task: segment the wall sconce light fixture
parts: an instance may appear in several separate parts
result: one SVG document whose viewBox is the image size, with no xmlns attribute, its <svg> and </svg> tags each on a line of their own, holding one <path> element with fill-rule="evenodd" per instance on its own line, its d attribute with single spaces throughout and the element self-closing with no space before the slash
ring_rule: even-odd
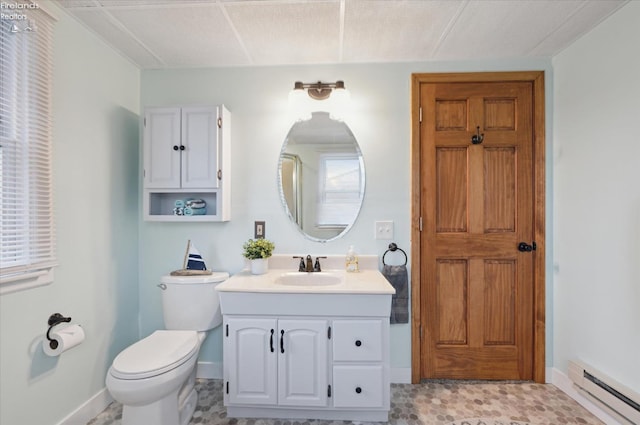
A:
<svg viewBox="0 0 640 425">
<path fill-rule="evenodd" d="M 295 82 L 293 90 L 289 93 L 289 101 L 291 109 L 294 111 L 295 118 L 299 120 L 306 120 L 311 118 L 311 113 L 318 111 L 328 111 L 334 119 L 342 119 L 342 115 L 350 98 L 350 93 L 345 89 L 344 81 L 339 80 L 334 83 L 324 83 L 320 81 L 316 83 L 303 83 L 299 81 Z"/>
</svg>

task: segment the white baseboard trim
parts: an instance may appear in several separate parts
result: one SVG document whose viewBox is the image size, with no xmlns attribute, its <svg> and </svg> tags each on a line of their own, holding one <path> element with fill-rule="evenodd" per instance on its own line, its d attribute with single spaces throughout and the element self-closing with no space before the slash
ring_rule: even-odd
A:
<svg viewBox="0 0 640 425">
<path fill-rule="evenodd" d="M 552 383 L 553 374 L 553 370 L 555 370 L 551 367 L 546 367 L 545 370 L 545 383 L 548 384 Z"/>
<path fill-rule="evenodd" d="M 552 368 L 551 377 L 552 375 L 551 383 L 576 401 L 597 417 L 607 425 L 622 425 L 619 421 L 581 394 L 578 391 L 568 376 L 556 368 Z"/>
<path fill-rule="evenodd" d="M 196 377 L 202 379 L 223 379 L 223 368 L 221 362 L 204 362 L 200 361 L 202 362 L 198 362 L 197 368 Z"/>
<path fill-rule="evenodd" d="M 391 368 L 390 373 L 390 383 L 396 383 L 411 384 L 411 368 Z"/>
<path fill-rule="evenodd" d="M 105 387 L 57 424 L 58 425 L 86 425 L 90 420 L 94 418 L 105 409 L 108 405 L 114 401 L 107 389 Z"/>
</svg>

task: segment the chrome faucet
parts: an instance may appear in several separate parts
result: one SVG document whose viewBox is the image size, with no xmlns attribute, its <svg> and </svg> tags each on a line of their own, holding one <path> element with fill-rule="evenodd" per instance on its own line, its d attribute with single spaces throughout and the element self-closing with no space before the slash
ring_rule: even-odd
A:
<svg viewBox="0 0 640 425">
<path fill-rule="evenodd" d="M 299 256 L 295 256 L 292 258 L 300 259 L 299 267 L 298 272 L 321 272 L 320 258 L 328 258 L 325 256 L 320 256 L 316 257 L 315 264 L 313 262 L 311 255 L 307 255 L 306 257 Z"/>
</svg>

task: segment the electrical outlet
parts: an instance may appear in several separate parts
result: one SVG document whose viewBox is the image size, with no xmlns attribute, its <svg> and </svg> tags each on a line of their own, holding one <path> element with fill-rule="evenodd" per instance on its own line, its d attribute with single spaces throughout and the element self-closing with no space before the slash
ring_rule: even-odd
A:
<svg viewBox="0 0 640 425">
<path fill-rule="evenodd" d="M 375 221 L 375 239 L 393 239 L 393 221 Z"/>
<path fill-rule="evenodd" d="M 254 224 L 254 239 L 260 239 L 265 238 L 265 221 L 255 221 Z"/>
</svg>

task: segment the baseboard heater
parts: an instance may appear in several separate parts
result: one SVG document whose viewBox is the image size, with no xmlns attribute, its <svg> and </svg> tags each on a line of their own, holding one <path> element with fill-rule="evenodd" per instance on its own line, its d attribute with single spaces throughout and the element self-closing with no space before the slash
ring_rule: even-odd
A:
<svg viewBox="0 0 640 425">
<path fill-rule="evenodd" d="M 581 393 L 620 420 L 635 425 L 640 425 L 640 395 L 616 381 L 590 366 L 578 361 L 569 361 L 568 372 L 569 377 L 581 391 Z"/>
</svg>

